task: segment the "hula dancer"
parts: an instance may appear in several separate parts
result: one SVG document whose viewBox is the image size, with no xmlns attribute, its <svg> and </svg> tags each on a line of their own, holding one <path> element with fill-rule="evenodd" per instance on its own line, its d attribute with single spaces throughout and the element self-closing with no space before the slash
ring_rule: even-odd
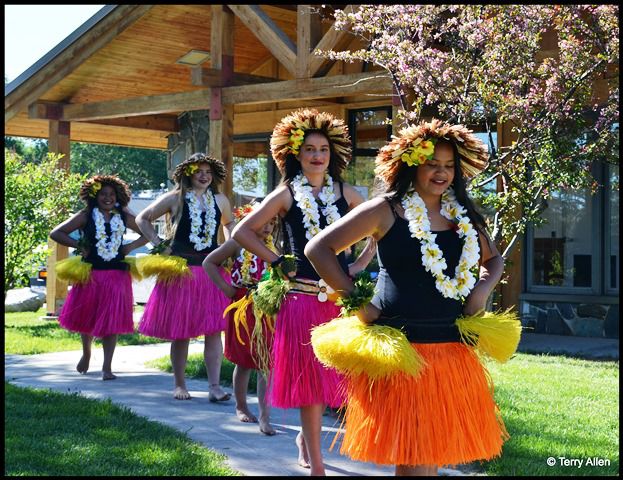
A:
<svg viewBox="0 0 623 480">
<path fill-rule="evenodd" d="M 212 280 L 233 303 L 226 310 L 225 348 L 224 353 L 225 357 L 236 365 L 233 374 L 233 386 L 236 405 L 236 414 L 241 422 L 257 423 L 258 419 L 251 413 L 247 404 L 247 394 L 251 371 L 257 370 L 257 390 L 259 409 L 259 430 L 268 436 L 277 434 L 270 424 L 270 410 L 265 398 L 266 386 L 266 374 L 269 370 L 269 357 L 272 344 L 273 327 L 254 318 L 252 299 L 247 295 L 250 288 L 254 288 L 266 271 L 268 266 L 261 258 L 241 248 L 235 240 L 231 238 L 206 257 L 203 263 L 204 268 Z M 264 225 L 258 236 L 270 250 L 275 251 L 273 236 L 277 219 L 273 219 Z M 218 269 L 229 259 L 233 260 L 231 272 L 231 284 L 227 283 L 220 274 Z M 240 220 L 253 209 L 253 205 L 245 205 L 235 210 L 234 215 Z"/>
<path fill-rule="evenodd" d="M 158 275 L 158 279 L 146 306 L 139 327 L 139 332 L 148 336 L 171 340 L 171 358 L 175 383 L 174 398 L 181 400 L 191 399 L 185 383 L 185 370 L 190 339 L 205 334 L 204 354 L 209 384 L 209 401 L 227 401 L 232 396 L 220 387 L 220 371 L 223 352 L 221 334 L 225 327 L 223 311 L 229 303 L 227 298 L 210 279 L 201 266 L 205 257 L 217 247 L 217 237 L 219 224 L 223 225 L 226 240 L 233 225 L 230 203 L 224 194 L 218 192 L 218 186 L 224 180 L 226 172 L 225 167 L 221 161 L 200 153 L 196 153 L 176 167 L 173 176 L 176 186 L 175 190 L 163 194 L 137 216 L 137 223 L 157 251 L 162 250 L 162 254 L 141 257 L 137 265 L 145 277 L 152 272 Z M 159 238 L 151 222 L 166 214 L 170 230 L 169 240 L 164 241 Z M 221 269 L 221 274 L 227 279 L 227 273 Z"/>
<path fill-rule="evenodd" d="M 134 249 L 146 244 L 148 240 L 142 236 L 127 245 L 122 244 L 123 236 L 127 226 L 140 233 L 133 214 L 126 208 L 132 195 L 126 182 L 113 175 L 97 175 L 85 181 L 80 190 L 79 197 L 85 203 L 86 207 L 52 230 L 49 238 L 62 245 L 75 248 L 81 256 L 71 257 L 57 263 L 56 268 L 59 278 L 69 281 L 73 284 L 60 313 L 59 322 L 64 329 L 81 334 L 83 354 L 76 368 L 79 373 L 86 374 L 89 366 L 93 336 L 102 338 L 104 357 L 102 372 L 102 380 L 112 380 L 116 378 L 110 369 L 118 334 L 133 333 L 133 299 L 130 266 L 123 258 Z M 77 241 L 69 235 L 76 230 L 81 230 L 81 239 Z"/>
<path fill-rule="evenodd" d="M 276 125 L 271 138 L 271 153 L 282 175 L 281 184 L 252 212 L 234 229 L 233 238 L 245 249 L 271 264 L 275 272 L 284 268 L 284 259 L 269 249 L 257 236 L 265 224 L 278 215 L 283 226 L 284 252 L 296 256 L 296 277 L 286 282 L 285 290 L 289 289 L 281 303 L 276 319 L 269 387 L 269 404 L 281 408 L 300 408 L 302 431 L 297 437 L 300 465 L 311 468 L 311 475 L 325 475 L 320 442 L 323 410 L 328 406 L 339 407 L 344 399 L 338 390 L 339 376 L 334 370 L 323 367 L 314 356 L 310 343 L 310 329 L 336 316 L 339 309 L 328 297 L 325 285 L 303 254 L 306 243 L 323 229 L 363 201 L 355 189 L 342 181 L 341 174 L 351 156 L 350 138 L 345 123 L 327 113 L 311 109 L 300 109 L 285 117 Z M 350 267 L 351 273 L 363 269 L 375 251 L 368 247 L 357 261 Z M 345 274 L 350 270 L 342 253 L 336 260 Z M 257 308 L 261 286 L 253 299 Z"/>
<path fill-rule="evenodd" d="M 498 456 L 508 436 L 493 398 L 491 381 L 475 351 L 481 351 L 506 361 L 517 346 L 521 327 L 515 316 L 509 313 L 476 315 L 484 310 L 487 299 L 503 273 L 504 262 L 486 233 L 484 219 L 475 209 L 466 192 L 466 179 L 483 170 L 489 157 L 485 145 L 462 125 L 451 125 L 435 119 L 405 129 L 378 153 L 375 172 L 385 183 L 385 194 L 363 204 L 315 237 L 304 251 L 323 278 L 341 295 L 345 313 L 357 315 L 330 322 L 334 332 L 318 330 L 313 332 L 314 350 L 325 359 L 341 349 L 340 355 L 327 363 L 334 366 L 348 378 L 348 403 L 345 417 L 346 429 L 341 452 L 356 460 L 395 465 L 397 475 L 436 475 L 438 466 L 461 464 Z M 370 234 L 377 240 L 380 270 L 376 293 L 369 304 L 336 262 L 335 254 Z M 348 329 L 366 335 L 390 330 L 401 335 L 407 347 L 394 359 L 396 369 L 389 373 L 380 362 L 373 364 L 373 355 L 364 359 L 354 347 L 358 334 L 344 337 Z M 352 354 L 352 365 L 336 367 Z M 379 345 L 388 337 L 378 335 Z"/>
</svg>

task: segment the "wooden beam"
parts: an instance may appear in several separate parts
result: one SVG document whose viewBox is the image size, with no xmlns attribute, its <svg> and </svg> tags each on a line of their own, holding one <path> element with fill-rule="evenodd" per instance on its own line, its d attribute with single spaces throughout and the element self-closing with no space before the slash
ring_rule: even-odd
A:
<svg viewBox="0 0 623 480">
<path fill-rule="evenodd" d="M 371 93 L 392 96 L 392 83 L 390 77 L 382 71 L 319 78 L 290 80 L 273 83 L 223 88 L 223 103 L 229 105 L 289 101 L 294 100 L 339 97 Z"/>
<path fill-rule="evenodd" d="M 258 5 L 227 5 L 230 9 L 242 22 L 262 43 L 292 75 L 296 75 L 296 58 L 297 52 L 296 47 L 292 41 Z"/>
<path fill-rule="evenodd" d="M 345 49 L 352 40 L 353 36 L 350 32 L 336 29 L 333 25 L 316 45 L 315 49 L 324 51 L 331 50 L 335 50 L 339 51 Z M 335 61 L 313 54 L 312 53 L 309 64 L 310 76 L 325 75 L 335 62 Z M 353 12 L 357 5 L 348 5 L 343 9 L 347 12 Z"/>
<path fill-rule="evenodd" d="M 223 88 L 218 87 L 212 89 L 209 131 L 209 143 L 208 154 L 223 161 L 226 168 L 226 175 L 222 191 L 228 198 L 232 198 L 233 190 L 233 129 L 234 105 L 224 105 L 222 99 Z M 234 14 L 222 5 L 212 5 L 211 30 L 211 55 L 213 68 L 221 71 L 221 77 L 223 85 L 230 85 L 233 81 L 234 45 Z M 224 240 L 224 236 L 220 240 Z"/>
<path fill-rule="evenodd" d="M 126 99 L 78 104 L 68 104 L 64 106 L 62 119 L 66 120 L 77 121 L 101 120 L 111 118 L 150 115 L 209 109 L 210 101 L 210 89 L 203 89 L 190 92 L 153 96 L 135 97 Z"/>
<path fill-rule="evenodd" d="M 296 69 L 296 78 L 308 78 L 312 76 L 310 67 L 311 53 L 321 37 L 321 23 L 320 16 L 313 12 L 311 5 L 298 5 L 297 16 L 297 46 Z"/>
<path fill-rule="evenodd" d="M 21 111 L 37 100 L 59 82 L 70 74 L 88 58 L 115 38 L 152 8 L 152 5 L 120 5 L 56 56 L 46 65 L 34 74 L 5 98 L 5 124 Z"/>
<path fill-rule="evenodd" d="M 227 80 L 224 78 L 222 70 L 213 68 L 204 68 L 200 66 L 191 67 L 191 81 L 193 86 L 212 87 L 218 87 L 227 86 Z M 238 73 L 234 72 L 233 75 L 232 85 L 236 86 L 259 83 L 266 83 L 278 81 L 277 78 L 268 77 L 244 73 Z"/>
</svg>

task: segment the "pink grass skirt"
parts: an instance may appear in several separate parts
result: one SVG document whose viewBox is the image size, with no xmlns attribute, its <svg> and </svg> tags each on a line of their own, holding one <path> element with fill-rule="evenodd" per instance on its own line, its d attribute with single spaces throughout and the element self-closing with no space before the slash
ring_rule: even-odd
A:
<svg viewBox="0 0 623 480">
<path fill-rule="evenodd" d="M 141 334 L 148 336 L 169 340 L 177 340 L 188 339 L 204 335 L 212 335 L 225 329 L 224 309 L 228 306 L 230 301 L 212 281 L 201 266 L 189 266 L 192 276 L 187 276 L 168 283 L 157 282 L 145 307 L 138 329 Z M 229 283 L 229 274 L 223 269 L 219 267 L 219 273 Z"/>
<path fill-rule="evenodd" d="M 315 326 L 325 323 L 339 315 L 339 308 L 329 301 L 319 302 L 316 296 L 298 293 L 287 294 L 276 320 L 272 354 L 272 368 L 269 379 L 268 399 L 271 405 L 280 408 L 294 408 L 317 404 L 325 404 L 335 408 L 342 405 L 345 397 L 343 389 L 339 387 L 342 377 L 335 370 L 324 367 L 314 355 L 311 343 L 311 329 Z"/>
<path fill-rule="evenodd" d="M 133 333 L 133 298 L 131 277 L 129 271 L 119 270 L 98 270 L 92 269 L 89 281 L 84 284 L 72 286 L 59 316 L 59 322 L 62 327 L 70 331 L 102 338 L 108 335 Z"/>
</svg>

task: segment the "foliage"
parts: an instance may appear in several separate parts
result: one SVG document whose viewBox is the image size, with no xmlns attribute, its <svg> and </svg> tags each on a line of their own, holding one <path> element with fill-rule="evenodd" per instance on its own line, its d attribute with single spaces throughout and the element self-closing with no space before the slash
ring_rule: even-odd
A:
<svg viewBox="0 0 623 480">
<path fill-rule="evenodd" d="M 265 197 L 267 190 L 267 182 L 268 178 L 267 167 L 267 155 L 261 154 L 253 158 L 234 156 L 233 161 L 233 183 L 235 191 L 243 193 L 254 192 L 257 197 Z"/>
<path fill-rule="evenodd" d="M 161 189 L 161 184 L 166 184 L 167 180 L 166 159 L 166 152 L 158 150 L 124 147 L 109 145 L 89 144 L 77 142 L 71 142 L 70 161 L 70 172 L 84 174 L 88 177 L 98 174 L 116 174 L 128 183 L 132 191 L 148 189 L 156 190 Z M 24 139 L 20 137 L 5 137 L 5 147 L 21 156 L 26 162 L 39 164 L 46 158 L 48 151 L 48 145 L 46 140 L 38 139 Z"/>
<path fill-rule="evenodd" d="M 353 11 L 335 10 L 336 28 L 347 29 L 364 41 L 366 47 L 355 51 L 317 51 L 319 55 L 350 62 L 358 60 L 377 65 L 389 72 L 401 102 L 400 120 L 413 124 L 433 112 L 450 122 L 483 128 L 489 133 L 496 130 L 496 122 L 511 125 L 516 141 L 498 150 L 490 138 L 490 162 L 488 168 L 470 185 L 472 196 L 497 212 L 490 227 L 495 241 L 506 245 L 504 256 L 508 255 L 529 222 L 539 226 L 549 197 L 554 191 L 585 188 L 594 192 L 600 187 L 590 172 L 594 162 L 618 163 L 618 76 L 619 46 L 618 5 L 364 5 Z M 502 188 L 500 193 L 488 193 L 481 187 L 500 177 Z"/>
<path fill-rule="evenodd" d="M 5 214 L 5 257 L 4 261 L 5 275 L 5 294 L 9 289 L 28 285 L 29 277 L 35 273 L 38 266 L 43 264 L 47 257 L 47 238 L 52 229 L 79 209 L 78 191 L 84 179 L 81 175 L 70 174 L 57 167 L 60 155 L 49 155 L 38 165 L 24 161 L 20 156 L 5 149 L 5 192 L 4 196 Z"/>
</svg>

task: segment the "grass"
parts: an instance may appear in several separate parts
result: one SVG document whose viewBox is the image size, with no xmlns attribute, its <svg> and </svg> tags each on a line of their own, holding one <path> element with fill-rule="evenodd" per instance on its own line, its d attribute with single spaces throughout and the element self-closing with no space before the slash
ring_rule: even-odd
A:
<svg viewBox="0 0 623 480">
<path fill-rule="evenodd" d="M 36 312 L 5 313 L 5 354 L 20 354 L 25 355 L 72 350 L 82 350 L 80 334 L 70 332 L 60 327 L 58 320 L 41 320 L 40 317 L 47 315 L 43 308 Z M 117 346 L 162 343 L 162 340 L 143 336 L 135 332 L 134 334 L 119 335 Z M 94 348 L 101 347 L 101 340 L 96 338 L 94 342 Z"/>
<path fill-rule="evenodd" d="M 544 476 L 590 476 L 619 475 L 619 362 L 600 362 L 574 359 L 558 356 L 518 354 L 505 365 L 493 363 L 487 364 L 495 386 L 495 396 L 511 439 L 506 442 L 501 458 L 483 465 L 488 475 L 507 476 L 525 475 Z M 560 456 L 569 459 L 584 459 L 582 468 L 561 465 Z M 609 459 L 610 466 L 586 466 L 587 458 Z M 550 467 L 547 463 L 548 457 L 554 457 L 556 464 Z"/>
<path fill-rule="evenodd" d="M 90 399 L 74 394 L 64 394 L 45 390 L 16 387 L 5 381 L 5 476 L 134 476 L 236 476 L 241 475 L 224 464 L 225 457 L 200 446 L 186 435 L 171 428 L 136 415 L 126 408 L 114 405 L 110 400 L 102 401 Z"/>
</svg>

